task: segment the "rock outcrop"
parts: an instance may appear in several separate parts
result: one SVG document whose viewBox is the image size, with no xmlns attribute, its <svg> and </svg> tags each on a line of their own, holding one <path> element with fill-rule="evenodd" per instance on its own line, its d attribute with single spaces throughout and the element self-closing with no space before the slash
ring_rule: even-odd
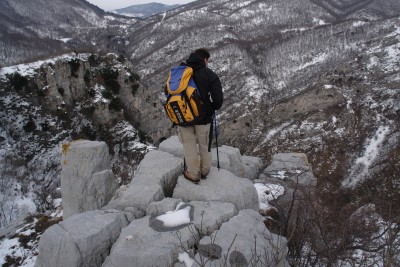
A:
<svg viewBox="0 0 400 267">
<path fill-rule="evenodd" d="M 254 259 L 264 257 L 264 262 L 269 262 L 275 266 L 289 266 L 285 259 L 287 252 L 286 239 L 270 232 L 263 223 L 264 219 L 258 211 L 259 204 L 257 192 L 250 178 L 258 176 L 262 160 L 252 157 L 242 157 L 237 149 L 225 146 L 219 149 L 221 170 L 213 166 L 209 175 L 197 185 L 186 180 L 181 174 L 183 167 L 183 161 L 180 144 L 176 137 L 172 137 L 160 144 L 160 150 L 150 151 L 141 162 L 130 184 L 117 190 L 112 199 L 99 210 L 85 212 L 71 216 L 58 225 L 50 227 L 45 233 L 40 241 L 39 256 L 35 266 L 95 266 L 112 267 L 135 266 L 183 266 L 182 261 L 188 266 L 205 266 L 201 263 L 207 262 L 207 266 L 219 266 L 225 263 L 229 266 L 244 266 L 257 264 Z M 88 158 L 87 153 L 96 152 L 94 143 L 80 152 Z M 109 217 L 110 224 L 100 218 Z M 92 173 L 84 165 L 85 173 Z M 189 259 L 193 264 L 188 264 L 183 258 Z M 56 265 L 65 261 L 65 265 Z M 93 229 L 88 229 L 94 224 Z"/>
<path fill-rule="evenodd" d="M 221 227 L 217 234 L 205 237 L 200 242 L 200 253 L 196 255 L 197 263 L 193 266 L 202 266 L 198 264 L 212 257 L 216 260 L 209 266 L 226 266 L 225 263 L 229 266 L 285 266 L 285 262 L 281 260 L 286 257 L 287 252 L 287 248 L 281 245 L 286 241 L 285 238 L 272 234 L 266 229 L 258 212 L 248 210 L 241 210 L 238 215 L 234 217 Z"/>
<path fill-rule="evenodd" d="M 277 214 L 274 219 L 273 223 L 275 227 L 270 227 L 279 232 L 294 239 L 306 231 L 313 231 L 313 224 L 310 219 L 315 217 L 313 213 L 315 209 L 311 207 L 315 193 L 315 189 L 317 184 L 317 180 L 313 174 L 305 154 L 301 153 L 280 153 L 273 156 L 271 164 L 261 172 L 258 182 L 281 186 L 284 188 L 284 193 L 278 197 L 274 197 L 269 203 L 275 207 Z"/>
<path fill-rule="evenodd" d="M 61 186 L 61 191 L 63 202 L 63 217 L 65 219 L 73 215 L 87 211 L 99 209 L 108 203 L 118 187 L 118 184 L 112 172 L 111 167 L 110 159 L 106 143 L 102 142 L 95 142 L 81 140 L 62 144 L 62 163 Z"/>
<path fill-rule="evenodd" d="M 214 148 L 211 150 L 212 154 L 212 166 L 217 167 L 219 158 L 219 162 L 220 168 L 227 170 L 233 173 L 239 177 L 245 177 L 249 179 L 253 180 L 257 178 L 261 170 L 262 166 L 262 162 L 260 158 L 256 157 L 246 156 L 242 156 L 238 148 L 222 145 L 218 150 L 218 155 L 216 149 Z M 179 141 L 177 136 L 173 136 L 159 144 L 159 149 L 169 153 L 177 157 L 183 158 L 183 147 Z"/>
<path fill-rule="evenodd" d="M 59 267 L 84 266 L 100 266 L 107 256 L 112 245 L 118 237 L 123 227 L 128 226 L 128 221 L 123 213 L 119 211 L 98 211 L 90 211 L 74 215 L 62 222 L 47 229 L 41 238 L 39 245 L 39 254 L 35 266 L 40 267 L 56 266 Z"/>
<path fill-rule="evenodd" d="M 313 174 L 309 163 L 307 157 L 304 153 L 280 153 L 273 156 L 271 164 L 263 170 L 261 177 L 266 178 L 279 178 L 284 181 L 288 183 L 292 183 L 294 185 L 298 185 L 303 187 L 307 187 L 315 189 L 317 184 L 317 180 Z"/>
<path fill-rule="evenodd" d="M 207 179 L 201 181 L 200 185 L 194 188 L 192 183 L 184 179 L 179 179 L 174 191 L 173 197 L 181 199 L 185 201 L 190 201 L 194 200 L 201 201 L 210 201 L 208 200 L 232 203 L 240 210 L 245 209 L 252 209 L 258 211 L 258 196 L 255 188 L 253 184 L 250 180 L 238 177 L 232 173 L 223 169 L 218 170 L 217 168 L 212 167 Z"/>
</svg>

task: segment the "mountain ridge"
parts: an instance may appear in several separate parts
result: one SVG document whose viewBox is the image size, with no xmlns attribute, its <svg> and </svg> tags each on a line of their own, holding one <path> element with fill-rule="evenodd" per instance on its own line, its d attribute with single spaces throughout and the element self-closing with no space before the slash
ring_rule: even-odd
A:
<svg viewBox="0 0 400 267">
<path fill-rule="evenodd" d="M 150 16 L 158 14 L 178 7 L 181 6 L 177 4 L 175 5 L 168 5 L 155 2 L 152 2 L 152 3 L 133 5 L 123 8 L 113 10 L 113 12 L 123 15 L 134 17 L 146 18 Z"/>
</svg>

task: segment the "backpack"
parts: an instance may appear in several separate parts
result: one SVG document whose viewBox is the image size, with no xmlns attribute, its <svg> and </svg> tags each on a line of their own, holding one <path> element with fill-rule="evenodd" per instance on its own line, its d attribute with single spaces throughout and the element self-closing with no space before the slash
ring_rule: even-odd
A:
<svg viewBox="0 0 400 267">
<path fill-rule="evenodd" d="M 200 94 L 194 81 L 193 72 L 193 68 L 186 66 L 178 66 L 171 69 L 166 85 L 167 93 L 167 99 L 164 105 L 165 110 L 169 118 L 173 123 L 174 125 L 185 126 L 189 126 L 194 125 L 204 117 L 204 109 Z"/>
</svg>

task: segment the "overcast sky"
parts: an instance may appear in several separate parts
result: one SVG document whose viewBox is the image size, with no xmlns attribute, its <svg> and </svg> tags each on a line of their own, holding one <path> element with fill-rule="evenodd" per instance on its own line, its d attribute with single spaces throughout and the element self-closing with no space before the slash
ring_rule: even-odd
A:
<svg viewBox="0 0 400 267">
<path fill-rule="evenodd" d="M 89 2 L 107 11 L 113 10 L 115 9 L 129 7 L 127 6 L 142 4 L 154 2 L 161 3 L 169 5 L 178 4 L 184 4 L 195 1 L 193 0 L 86 0 Z"/>
</svg>

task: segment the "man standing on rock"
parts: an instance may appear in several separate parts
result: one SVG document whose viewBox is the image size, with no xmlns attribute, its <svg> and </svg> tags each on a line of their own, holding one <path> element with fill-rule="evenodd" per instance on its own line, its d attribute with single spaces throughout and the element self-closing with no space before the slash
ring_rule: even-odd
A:
<svg viewBox="0 0 400 267">
<path fill-rule="evenodd" d="M 205 113 L 205 117 L 193 126 L 178 126 L 178 136 L 180 141 L 183 145 L 187 169 L 184 170 L 183 174 L 185 178 L 197 184 L 200 180 L 200 178 L 205 179 L 210 170 L 212 157 L 211 152 L 208 151 L 208 147 L 210 127 L 213 122 L 213 118 L 215 111 L 221 108 L 223 101 L 223 95 L 221 83 L 219 77 L 211 69 L 207 67 L 209 61 L 210 55 L 209 51 L 203 47 L 191 53 L 185 64 L 193 69 L 193 78 L 199 91 L 204 107 Z"/>
</svg>

